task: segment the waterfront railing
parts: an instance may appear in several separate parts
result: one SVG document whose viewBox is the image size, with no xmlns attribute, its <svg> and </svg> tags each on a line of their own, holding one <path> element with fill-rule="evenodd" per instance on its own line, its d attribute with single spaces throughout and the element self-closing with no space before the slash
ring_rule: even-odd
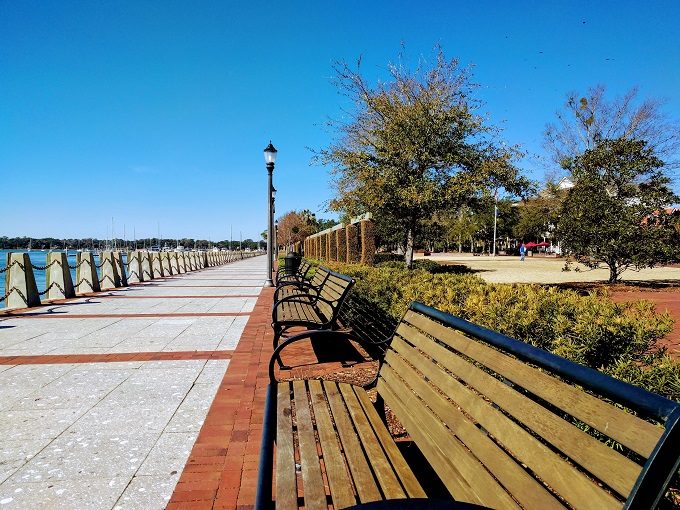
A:
<svg viewBox="0 0 680 510">
<path fill-rule="evenodd" d="M 63 252 L 51 252 L 47 254 L 46 263 L 43 267 L 32 263 L 28 252 L 8 252 L 6 258 L 6 266 L 0 269 L 0 274 L 4 273 L 5 281 L 4 293 L 0 297 L 0 306 L 4 303 L 6 309 L 26 308 L 40 306 L 43 302 L 84 296 L 105 290 L 114 289 L 155 279 L 178 275 L 211 267 L 218 266 L 259 255 L 261 252 L 233 251 L 183 251 L 161 252 L 137 250 L 128 252 L 112 251 L 102 251 L 97 261 L 92 252 L 78 252 L 75 265 L 69 265 L 67 254 Z M 34 271 L 45 271 L 45 289 L 39 292 Z M 75 282 L 71 272 L 75 270 Z"/>
</svg>

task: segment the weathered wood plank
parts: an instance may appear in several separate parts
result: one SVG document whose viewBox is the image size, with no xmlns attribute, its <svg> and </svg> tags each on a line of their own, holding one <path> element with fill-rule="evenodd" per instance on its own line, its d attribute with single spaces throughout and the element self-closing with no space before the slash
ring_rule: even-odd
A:
<svg viewBox="0 0 680 510">
<path fill-rule="evenodd" d="M 501 412 L 457 380 L 444 372 L 438 374 L 433 372 L 432 382 L 468 415 L 486 429 L 501 444 L 540 478 L 576 508 L 594 508 L 611 509 L 620 508 L 621 503 L 597 485 L 590 479 L 506 416 Z M 417 368 L 422 364 L 431 362 L 411 348 L 406 351 L 408 361 Z M 497 382 L 507 390 L 513 391 L 492 377 L 482 373 L 477 376 L 490 378 Z M 393 341 L 393 345 L 398 348 L 407 344 Z"/>
<path fill-rule="evenodd" d="M 329 482 L 333 507 L 339 509 L 350 507 L 357 503 L 352 484 L 340 447 L 328 408 L 328 403 L 320 381 L 311 379 L 308 383 L 311 395 L 313 409 L 325 464 L 326 474 Z"/>
<path fill-rule="evenodd" d="M 337 431 L 349 466 L 360 501 L 363 503 L 382 500 L 382 498 L 376 482 L 372 474 L 367 460 L 364 455 L 363 450 L 354 429 L 344 402 L 341 397 L 337 383 L 324 380 L 323 385 L 331 408 L 332 416 L 335 422 Z"/>
<path fill-rule="evenodd" d="M 309 406 L 309 400 L 304 381 L 294 381 L 293 384 L 300 456 L 301 471 L 303 483 L 304 503 L 305 508 L 312 510 L 327 510 L 326 494 L 320 467 L 320 460 L 317 453 L 317 446 Z"/>
<path fill-rule="evenodd" d="M 426 495 L 409 466 L 406 462 L 386 427 L 380 418 L 376 410 L 365 391 L 362 388 L 352 387 L 359 401 L 375 432 L 384 448 L 387 455 L 408 496 L 412 498 L 424 498 Z"/>
<path fill-rule="evenodd" d="M 432 423 L 423 422 L 423 413 L 414 414 L 412 399 L 407 395 L 402 394 L 402 387 L 393 385 L 387 372 L 389 367 L 384 366 L 380 378 L 378 382 L 378 391 L 383 397 L 388 405 L 393 409 L 408 432 L 450 493 L 455 500 L 476 504 L 490 504 L 471 487 L 459 468 L 458 452 L 445 432 L 440 441 L 433 440 L 439 437 L 442 431 L 432 427 Z M 382 376 L 387 374 L 387 378 Z"/>
<path fill-rule="evenodd" d="M 355 427 L 375 475 L 386 499 L 399 499 L 407 497 L 405 493 L 372 428 L 351 386 L 346 384 L 340 384 L 339 388 L 344 399 Z"/>
<path fill-rule="evenodd" d="M 461 333 L 414 312 L 409 310 L 405 318 L 411 324 L 436 337 L 450 346 L 491 369 L 516 384 L 523 387 L 571 415 L 612 438 L 639 454 L 647 459 L 663 433 L 662 429 L 593 396 L 570 384 L 565 383 L 514 358 L 503 355 L 497 355 L 499 351 L 467 337 Z"/>
<path fill-rule="evenodd" d="M 433 342 L 417 329 L 401 324 L 399 334 L 406 333 L 408 340 L 429 355 L 525 425 L 558 448 L 573 460 L 595 475 L 623 496 L 627 497 L 641 471 L 641 466 L 630 460 L 539 404 L 440 345 Z M 489 358 L 505 356 L 499 351 L 494 351 L 488 354 Z"/>
<path fill-rule="evenodd" d="M 277 421 L 276 444 L 276 507 L 280 510 L 288 510 L 297 509 L 297 488 L 294 447 L 291 404 L 290 397 L 291 389 L 289 383 L 282 383 L 278 385 L 277 398 Z"/>
<path fill-rule="evenodd" d="M 415 369 L 390 350 L 385 360 L 400 376 L 405 387 L 411 390 L 431 408 L 449 428 L 453 433 L 486 467 L 493 475 L 520 503 L 525 509 L 564 509 L 564 505 L 558 500 L 542 485 L 535 479 L 473 423 L 466 418 L 451 401 L 445 398 L 426 382 L 425 378 L 437 380 L 439 375 L 433 372 L 440 370 L 434 364 L 418 363 L 418 367 L 423 376 L 417 373 Z M 395 338 L 394 342 L 404 342 L 400 338 Z M 414 357 L 409 357 L 410 362 Z"/>
</svg>

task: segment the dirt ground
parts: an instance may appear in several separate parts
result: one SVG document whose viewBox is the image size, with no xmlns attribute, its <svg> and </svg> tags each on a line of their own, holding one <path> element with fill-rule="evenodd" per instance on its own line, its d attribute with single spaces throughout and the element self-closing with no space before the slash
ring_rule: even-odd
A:
<svg viewBox="0 0 680 510">
<path fill-rule="evenodd" d="M 447 264 L 463 264 L 486 281 L 493 283 L 523 283 L 558 284 L 582 290 L 605 285 L 608 278 L 608 269 L 591 270 L 585 266 L 578 264 L 572 264 L 572 271 L 563 271 L 565 259 L 536 256 L 527 258 L 522 263 L 517 256 L 502 256 L 494 257 L 452 253 L 446 254 L 437 253 L 427 257 L 418 254 L 415 258 L 424 258 Z M 680 358 L 680 267 L 674 266 L 623 272 L 622 283 L 609 288 L 614 301 L 618 302 L 647 299 L 654 302 L 659 312 L 668 311 L 675 320 L 674 329 L 663 341 L 671 353 Z"/>
</svg>

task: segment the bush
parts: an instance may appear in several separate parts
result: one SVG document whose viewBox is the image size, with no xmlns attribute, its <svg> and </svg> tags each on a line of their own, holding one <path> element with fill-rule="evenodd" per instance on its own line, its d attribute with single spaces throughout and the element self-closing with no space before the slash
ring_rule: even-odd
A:
<svg viewBox="0 0 680 510">
<path fill-rule="evenodd" d="M 659 347 L 658 341 L 672 330 L 673 321 L 669 313 L 657 314 L 652 303 L 644 301 L 629 303 L 613 303 L 604 290 L 583 296 L 574 291 L 536 285 L 512 284 L 488 284 L 478 277 L 468 274 L 433 273 L 422 269 L 407 270 L 401 265 L 385 263 L 373 268 L 359 265 L 333 263 L 333 269 L 351 276 L 357 280 L 354 291 L 397 320 L 401 318 L 412 300 L 416 300 L 475 323 L 550 351 L 571 360 L 611 374 L 617 377 L 673 399 L 680 399 L 680 363 L 665 355 L 665 350 Z"/>
<path fill-rule="evenodd" d="M 395 262 L 404 261 L 404 256 L 392 253 L 376 253 L 374 259 L 374 264 L 378 264 L 386 262 Z"/>
</svg>

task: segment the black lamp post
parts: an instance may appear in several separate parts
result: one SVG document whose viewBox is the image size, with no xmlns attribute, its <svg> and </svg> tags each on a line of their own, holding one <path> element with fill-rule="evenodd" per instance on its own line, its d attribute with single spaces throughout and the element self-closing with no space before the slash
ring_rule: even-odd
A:
<svg viewBox="0 0 680 510">
<path fill-rule="evenodd" d="M 275 203 L 275 199 L 277 190 L 272 187 L 271 199 L 272 207 L 272 218 L 274 222 L 273 239 L 272 264 L 274 265 L 278 257 L 278 240 L 277 236 L 278 230 L 278 223 L 275 219 L 276 214 Z"/>
<path fill-rule="evenodd" d="M 268 173 L 268 224 L 267 247 L 267 276 L 264 286 L 269 287 L 273 286 L 272 276 L 273 246 L 273 189 L 272 176 L 276 159 L 277 151 L 270 141 L 269 145 L 264 150 L 264 156 Z"/>
</svg>

